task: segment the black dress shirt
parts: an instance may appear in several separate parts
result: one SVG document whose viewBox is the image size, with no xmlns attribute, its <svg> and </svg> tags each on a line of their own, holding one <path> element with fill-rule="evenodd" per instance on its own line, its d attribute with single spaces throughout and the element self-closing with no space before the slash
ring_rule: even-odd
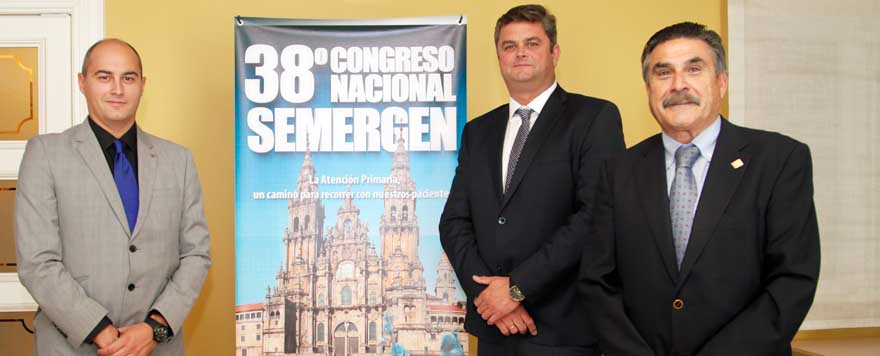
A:
<svg viewBox="0 0 880 356">
<path fill-rule="evenodd" d="M 114 136 L 99 126 L 89 117 L 88 119 L 90 126 L 95 134 L 109 167 L 111 174 L 113 173 L 116 150 L 113 143 L 116 139 Z M 136 123 L 118 139 L 123 143 L 123 152 L 134 170 L 136 178 L 138 175 L 138 165 Z"/>
</svg>

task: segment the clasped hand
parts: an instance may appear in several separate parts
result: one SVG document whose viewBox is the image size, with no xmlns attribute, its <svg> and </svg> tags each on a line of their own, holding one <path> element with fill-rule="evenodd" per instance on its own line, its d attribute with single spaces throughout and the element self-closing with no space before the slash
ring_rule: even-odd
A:
<svg viewBox="0 0 880 356">
<path fill-rule="evenodd" d="M 513 300 L 510 295 L 509 277 L 499 276 L 473 276 L 474 282 L 487 286 L 485 290 L 475 299 L 475 304 L 477 311 L 483 319 L 487 321 L 489 325 L 495 325 L 503 335 L 507 336 L 513 334 L 524 334 L 528 331 L 532 336 L 537 335 L 537 329 L 534 321 L 523 306 L 518 302 Z"/>
<path fill-rule="evenodd" d="M 112 325 L 108 326 L 95 337 L 95 343 L 98 347 L 98 356 L 125 356 L 129 355 L 144 356 L 150 355 L 157 345 L 153 338 L 153 331 L 151 326 L 144 322 L 140 322 L 132 325 L 118 328 Z M 153 318 L 163 324 L 167 325 L 164 319 Z"/>
</svg>

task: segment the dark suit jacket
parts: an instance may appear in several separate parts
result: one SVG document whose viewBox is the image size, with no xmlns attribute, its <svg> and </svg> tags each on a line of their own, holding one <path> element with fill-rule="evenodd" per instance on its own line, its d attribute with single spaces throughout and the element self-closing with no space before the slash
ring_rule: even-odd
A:
<svg viewBox="0 0 880 356">
<path fill-rule="evenodd" d="M 605 355 L 791 355 L 790 342 L 811 305 L 816 287 L 820 261 L 819 238 L 813 195 L 811 159 L 808 146 L 780 134 L 738 127 L 722 119 L 722 126 L 695 215 L 692 233 L 680 270 L 676 266 L 670 221 L 663 144 L 659 134 L 631 148 L 624 154 L 608 161 L 600 176 L 594 218 L 593 234 L 584 249 L 579 285 Z M 737 168 L 732 163 L 738 159 L 744 164 Z M 674 300 L 680 300 L 679 308 L 674 307 Z"/>
<path fill-rule="evenodd" d="M 587 323 L 586 314 L 577 300 L 575 285 L 581 249 L 587 235 L 596 180 L 601 162 L 612 154 L 625 150 L 619 112 L 613 103 L 604 100 L 568 93 L 558 86 L 548 100 L 531 130 L 507 194 L 502 196 L 501 164 L 503 139 L 509 116 L 509 106 L 505 104 L 468 123 L 464 129 L 459 154 L 459 163 L 448 200 L 440 222 L 440 240 L 468 298 L 465 328 L 476 336 L 499 342 L 503 337 L 495 326 L 489 326 L 476 312 L 473 301 L 485 287 L 472 282 L 472 275 L 510 276 L 512 284 L 519 285 L 526 297 L 523 304 L 537 324 L 538 333 L 533 342 L 549 345 L 595 344 Z"/>
</svg>

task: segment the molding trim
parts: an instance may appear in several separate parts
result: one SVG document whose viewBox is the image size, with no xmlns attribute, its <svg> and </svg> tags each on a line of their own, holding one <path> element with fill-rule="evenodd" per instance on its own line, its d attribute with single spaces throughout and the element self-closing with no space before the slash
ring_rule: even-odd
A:
<svg viewBox="0 0 880 356">
<path fill-rule="evenodd" d="M 798 331 L 794 339 L 796 341 L 814 340 L 823 339 L 836 339 L 854 337 L 880 337 L 880 327 L 861 327 L 859 328 L 839 328 L 815 330 L 802 330 Z"/>
<path fill-rule="evenodd" d="M 732 122 L 741 126 L 745 124 L 745 94 L 746 82 L 745 35 L 745 7 L 744 0 L 727 0 L 728 48 L 728 68 L 729 84 L 728 91 L 729 115 L 728 119 Z"/>
<path fill-rule="evenodd" d="M 0 273 L 0 312 L 27 312 L 36 311 L 38 306 L 31 296 L 20 282 L 17 273 Z"/>
</svg>

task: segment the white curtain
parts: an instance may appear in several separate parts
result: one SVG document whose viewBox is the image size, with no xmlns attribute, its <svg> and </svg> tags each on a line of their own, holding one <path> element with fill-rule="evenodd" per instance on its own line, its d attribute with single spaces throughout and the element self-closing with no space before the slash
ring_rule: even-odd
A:
<svg viewBox="0 0 880 356">
<path fill-rule="evenodd" d="M 730 98 L 731 120 L 746 126 L 780 132 L 808 144 L 812 151 L 815 192 L 822 248 L 822 264 L 817 296 L 802 329 L 814 329 L 880 326 L 880 182 L 880 41 L 880 0 L 728 0 L 731 85 Z"/>
</svg>

